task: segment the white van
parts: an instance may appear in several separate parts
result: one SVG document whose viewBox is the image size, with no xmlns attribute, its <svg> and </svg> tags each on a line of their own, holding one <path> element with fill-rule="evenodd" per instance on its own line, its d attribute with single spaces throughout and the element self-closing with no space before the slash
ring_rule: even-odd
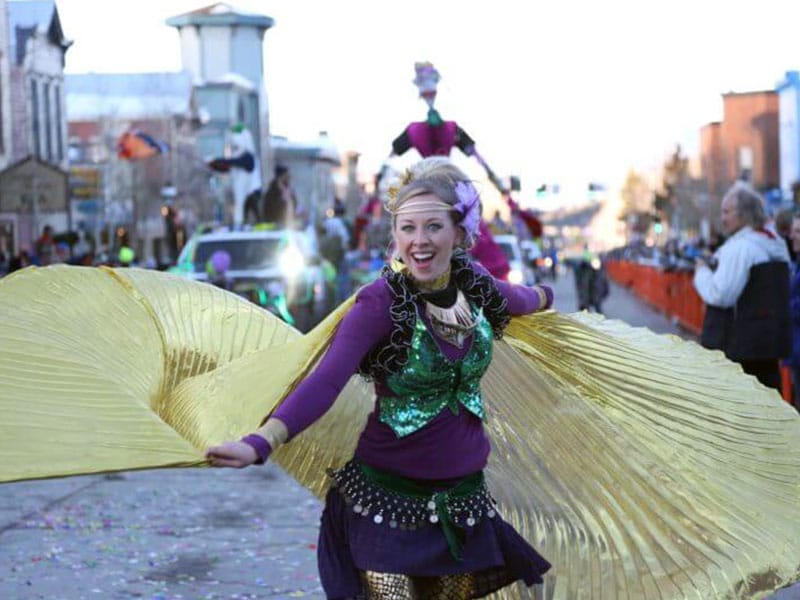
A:
<svg viewBox="0 0 800 600">
<path fill-rule="evenodd" d="M 309 254 L 308 246 L 301 237 L 304 233 L 287 230 L 232 230 L 226 227 L 199 231 L 190 238 L 181 252 L 176 265 L 171 271 L 198 281 L 209 281 L 205 265 L 216 251 L 225 251 L 231 256 L 230 266 L 226 274 L 232 291 L 268 309 L 304 332 L 325 316 L 328 305 L 327 290 L 318 260 Z"/>
<path fill-rule="evenodd" d="M 524 259 L 523 254 L 518 239 L 515 235 L 506 234 L 502 235 L 495 235 L 494 240 L 503 250 L 509 262 L 510 270 L 508 277 L 509 282 L 517 284 L 523 284 L 531 286 L 537 283 L 533 270 L 529 267 Z"/>
</svg>

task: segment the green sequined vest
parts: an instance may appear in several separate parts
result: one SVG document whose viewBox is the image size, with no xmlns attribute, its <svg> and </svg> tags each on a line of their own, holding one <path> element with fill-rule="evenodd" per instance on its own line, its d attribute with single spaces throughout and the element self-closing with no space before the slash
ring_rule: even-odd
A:
<svg viewBox="0 0 800 600">
<path fill-rule="evenodd" d="M 476 314 L 476 327 L 473 333 L 469 349 L 462 359 L 448 360 L 418 312 L 407 360 L 401 371 L 388 377 L 385 384 L 397 395 L 380 397 L 380 421 L 390 426 L 398 437 L 404 437 L 424 427 L 447 406 L 455 415 L 459 413 L 459 404 L 479 418 L 485 419 L 485 412 L 480 387 L 480 380 L 490 364 L 492 355 L 492 328 L 480 310 Z"/>
</svg>

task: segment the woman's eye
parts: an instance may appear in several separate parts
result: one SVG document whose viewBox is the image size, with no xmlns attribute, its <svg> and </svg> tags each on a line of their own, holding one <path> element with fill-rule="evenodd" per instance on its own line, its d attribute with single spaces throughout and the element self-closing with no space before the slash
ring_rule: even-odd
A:
<svg viewBox="0 0 800 600">
<path fill-rule="evenodd" d="M 441 229 L 442 227 L 442 225 L 438 223 L 433 223 L 428 226 L 431 231 L 437 231 Z"/>
<path fill-rule="evenodd" d="M 410 225 L 406 225 L 401 227 L 401 231 L 408 233 L 414 232 L 413 231 L 414 227 Z"/>
</svg>

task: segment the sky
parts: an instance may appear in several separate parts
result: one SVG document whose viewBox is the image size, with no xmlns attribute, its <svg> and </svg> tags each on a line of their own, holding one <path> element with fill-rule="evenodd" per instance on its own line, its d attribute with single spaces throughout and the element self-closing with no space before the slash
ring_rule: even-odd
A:
<svg viewBox="0 0 800 600">
<path fill-rule="evenodd" d="M 413 83 L 415 61 L 430 60 L 442 75 L 436 105 L 444 118 L 455 120 L 473 137 L 480 152 L 500 175 L 520 175 L 523 201 L 542 183 L 559 183 L 564 191 L 583 187 L 588 180 L 618 186 L 629 170 L 654 171 L 678 142 L 692 155 L 698 152 L 700 126 L 722 118 L 721 93 L 772 89 L 788 70 L 800 70 L 799 3 L 794 0 L 603 0 L 516 1 L 356 0 L 236 0 L 233 6 L 273 17 L 276 25 L 265 33 L 264 56 L 271 132 L 301 141 L 315 138 L 318 132 L 326 130 L 340 151 L 360 151 L 362 170 L 374 173 L 389 154 L 391 142 L 410 121 L 424 119 L 427 110 Z M 75 42 L 66 55 L 67 73 L 174 71 L 181 69 L 178 33 L 164 23 L 166 18 L 210 4 L 211 0 L 56 0 L 66 36 Z"/>
</svg>

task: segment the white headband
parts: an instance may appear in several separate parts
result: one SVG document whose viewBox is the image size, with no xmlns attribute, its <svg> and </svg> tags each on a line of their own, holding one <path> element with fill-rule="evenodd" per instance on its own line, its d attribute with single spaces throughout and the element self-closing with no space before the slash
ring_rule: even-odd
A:
<svg viewBox="0 0 800 600">
<path fill-rule="evenodd" d="M 431 200 L 427 199 L 423 200 L 419 200 L 412 198 L 405 202 L 397 209 L 391 212 L 394 215 L 420 213 L 432 211 L 452 211 L 456 210 L 453 206 L 440 200 Z"/>
</svg>

